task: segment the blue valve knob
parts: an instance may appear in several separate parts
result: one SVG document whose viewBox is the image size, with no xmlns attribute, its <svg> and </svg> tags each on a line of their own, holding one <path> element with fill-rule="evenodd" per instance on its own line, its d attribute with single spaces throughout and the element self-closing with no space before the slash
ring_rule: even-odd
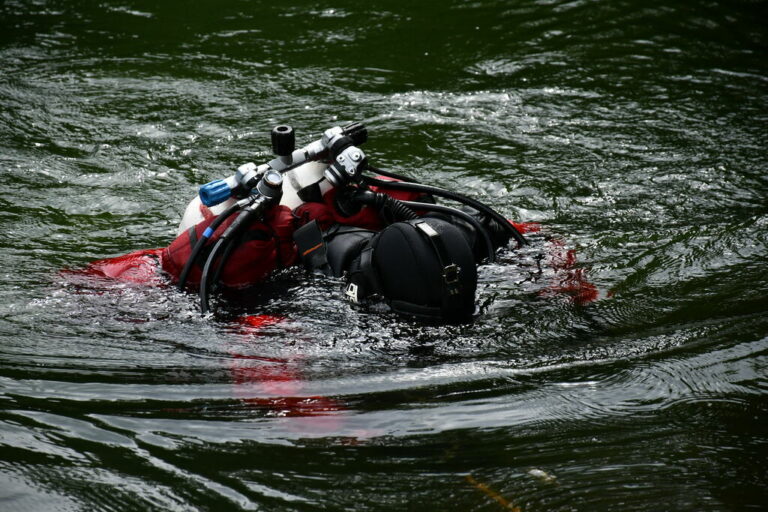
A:
<svg viewBox="0 0 768 512">
<path fill-rule="evenodd" d="M 203 204 L 208 207 L 214 206 L 230 198 L 232 192 L 232 188 L 226 180 L 215 180 L 200 187 L 199 192 L 199 196 Z"/>
</svg>

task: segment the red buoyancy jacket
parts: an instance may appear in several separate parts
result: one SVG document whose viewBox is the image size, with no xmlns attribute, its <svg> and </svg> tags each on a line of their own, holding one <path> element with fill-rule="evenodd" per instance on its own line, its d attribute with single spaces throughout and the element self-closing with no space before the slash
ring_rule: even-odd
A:
<svg viewBox="0 0 768 512">
<path fill-rule="evenodd" d="M 228 287 L 241 287 L 262 281 L 275 269 L 286 267 L 295 263 L 297 255 L 292 236 L 294 230 L 292 213 L 286 206 L 277 206 L 266 212 L 264 220 L 251 223 L 241 237 L 239 245 L 235 248 L 221 274 L 221 283 Z M 180 274 L 191 254 L 193 248 L 204 232 L 216 217 L 210 216 L 177 237 L 169 246 L 162 250 L 161 263 L 162 269 L 176 282 Z M 231 215 L 216 231 L 188 275 L 188 284 L 194 287 L 199 285 L 206 256 L 219 237 L 235 219 L 237 215 Z"/>
</svg>

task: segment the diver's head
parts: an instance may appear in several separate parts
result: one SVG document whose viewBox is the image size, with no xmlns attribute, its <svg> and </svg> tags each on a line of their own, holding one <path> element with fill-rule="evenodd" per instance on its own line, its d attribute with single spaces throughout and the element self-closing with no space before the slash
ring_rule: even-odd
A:
<svg viewBox="0 0 768 512">
<path fill-rule="evenodd" d="M 434 322 L 460 323 L 470 321 L 475 307 L 474 301 L 477 282 L 477 273 L 472 250 L 462 231 L 451 223 L 437 218 L 421 218 L 416 220 L 394 223 L 375 235 L 360 255 L 359 262 L 355 262 L 346 288 L 348 296 L 354 301 L 361 301 L 376 296 L 381 296 L 395 312 L 423 321 Z"/>
</svg>

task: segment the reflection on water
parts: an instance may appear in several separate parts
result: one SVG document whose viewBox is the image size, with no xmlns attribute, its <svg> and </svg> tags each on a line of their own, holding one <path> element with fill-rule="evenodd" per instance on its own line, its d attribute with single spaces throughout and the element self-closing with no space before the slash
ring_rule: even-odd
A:
<svg viewBox="0 0 768 512">
<path fill-rule="evenodd" d="M 768 228 L 764 120 L 768 95 L 761 7 L 587 2 L 505 3 L 420 3 L 405 10 L 389 4 L 271 5 L 233 0 L 195 4 L 7 2 L 0 8 L 5 27 L 0 36 L 0 218 L 6 235 L 0 243 L 0 508 L 11 510 L 197 510 L 201 509 L 296 510 L 415 510 L 646 510 L 723 510 L 759 508 L 767 501 L 764 449 Z M 199 184 L 268 155 L 267 132 L 274 124 L 291 123 L 304 143 L 328 126 L 353 120 L 366 121 L 372 134 L 365 148 L 375 163 L 482 199 L 513 219 L 542 223 L 529 248 L 503 252 L 496 264 L 480 267 L 477 318 L 470 326 L 422 326 L 382 311 L 356 310 L 341 298 L 339 283 L 291 269 L 278 274 L 249 296 L 223 303 L 216 318 L 200 318 L 196 298 L 165 286 L 144 287 L 81 274 L 89 261 L 169 243 L 185 205 Z"/>
</svg>

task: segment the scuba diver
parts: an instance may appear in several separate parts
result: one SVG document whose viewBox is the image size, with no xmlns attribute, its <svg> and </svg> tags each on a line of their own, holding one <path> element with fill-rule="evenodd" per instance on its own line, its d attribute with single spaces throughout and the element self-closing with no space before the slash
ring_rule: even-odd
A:
<svg viewBox="0 0 768 512">
<path fill-rule="evenodd" d="M 538 230 L 538 225 L 513 223 L 485 204 L 461 194 L 417 182 L 407 177 L 374 168 L 359 146 L 367 141 L 367 129 L 359 122 L 327 129 L 319 140 L 296 150 L 294 130 L 285 124 L 272 129 L 272 148 L 277 157 L 265 164 L 243 164 L 232 177 L 205 184 L 186 210 L 175 240 L 166 248 L 133 252 L 124 256 L 91 263 L 89 272 L 126 281 L 159 284 L 169 279 L 181 290 L 198 289 L 202 313 L 211 311 L 211 294 L 217 290 L 238 289 L 259 284 L 274 271 L 300 263 L 309 270 L 344 279 L 344 296 L 355 304 L 386 303 L 395 313 L 424 322 L 461 323 L 471 321 L 475 308 L 478 264 L 495 261 L 496 251 L 514 239 L 519 247 L 527 244 L 524 233 Z M 596 290 L 578 274 L 578 291 L 587 301 L 596 299 Z M 438 204 L 438 197 L 461 203 L 461 209 Z"/>
</svg>

